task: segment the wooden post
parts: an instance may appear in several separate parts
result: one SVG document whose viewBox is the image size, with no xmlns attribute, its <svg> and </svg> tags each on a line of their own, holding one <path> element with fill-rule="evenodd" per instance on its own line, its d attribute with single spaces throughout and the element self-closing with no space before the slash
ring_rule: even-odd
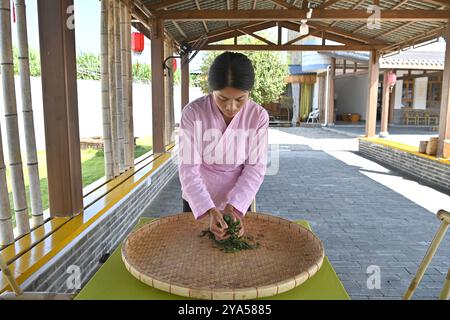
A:
<svg viewBox="0 0 450 320">
<path fill-rule="evenodd" d="M 33 227 L 37 227 L 43 223 L 42 197 L 41 194 L 37 153 L 36 146 L 35 129 L 33 117 L 33 113 L 31 92 L 28 41 L 27 24 L 25 0 L 15 0 L 17 23 L 17 32 L 19 48 L 19 69 L 21 86 L 22 106 L 23 115 L 26 150 L 29 184 L 30 197 L 32 212 L 32 223 Z"/>
<path fill-rule="evenodd" d="M 165 153 L 165 110 L 164 87 L 164 72 L 163 68 L 164 56 L 164 29 L 163 20 L 155 19 L 152 24 L 152 30 L 153 32 L 151 42 L 151 66 L 152 80 L 151 84 L 152 90 L 152 115 L 153 137 L 153 153 Z"/>
<path fill-rule="evenodd" d="M 77 85 L 75 35 L 75 29 L 73 17 L 73 0 L 39 0 L 38 5 L 39 31 L 41 58 L 41 69 L 46 145 L 50 213 L 52 217 L 68 217 L 81 212 L 83 208 L 79 127 L 77 100 Z"/>
<path fill-rule="evenodd" d="M 334 103 L 335 87 L 336 63 L 336 58 L 331 58 L 331 66 L 329 83 L 328 112 L 327 117 L 328 115 L 328 119 L 327 121 L 328 125 L 333 125 L 334 123 L 335 115 L 334 117 L 335 109 Z"/>
<path fill-rule="evenodd" d="M 102 110 L 103 135 L 105 170 L 105 176 L 107 180 L 114 178 L 114 170 L 111 135 L 111 125 L 110 100 L 109 93 L 110 95 L 109 84 L 109 69 L 108 65 L 109 61 L 108 40 L 108 25 L 109 9 L 108 0 L 102 0 L 101 3 L 101 64 Z"/>
<path fill-rule="evenodd" d="M 388 124 L 390 124 L 394 122 L 394 117 L 395 101 L 395 85 L 394 87 L 390 93 L 389 104 L 389 115 Z M 395 69 L 394 72 L 396 73 Z"/>
<path fill-rule="evenodd" d="M 382 106 L 381 124 L 380 135 L 380 137 L 386 137 L 389 135 L 388 130 L 389 110 L 390 100 L 389 102 L 390 94 L 390 93 L 388 81 L 388 76 L 389 70 L 384 70 L 383 85 Z"/>
<path fill-rule="evenodd" d="M 189 85 L 190 80 L 189 71 L 189 64 L 187 58 L 186 61 L 181 63 L 181 108 L 183 109 L 189 102 L 189 89 L 190 83 Z M 183 61 L 183 59 L 180 60 Z"/>
<path fill-rule="evenodd" d="M 11 179 L 16 220 L 19 236 L 29 232 L 30 228 L 24 181 L 20 146 L 17 110 L 15 86 L 13 62 L 12 37 L 11 30 L 11 16 L 10 1 L 6 0 L 0 2 L 0 69 L 3 93 L 4 110 L 4 114 L 6 126 L 6 135 L 8 147 L 9 164 L 11 173 Z"/>
<path fill-rule="evenodd" d="M 114 29 L 115 25 L 114 6 L 114 0 L 109 0 L 108 6 L 109 10 L 108 19 L 108 57 L 109 85 L 110 105 L 111 127 L 112 148 L 113 168 L 113 173 L 115 177 L 120 174 L 119 165 L 120 160 L 119 155 L 118 132 L 117 106 L 116 85 L 116 59 L 115 40 Z"/>
<path fill-rule="evenodd" d="M 368 89 L 366 113 L 366 122 L 365 137 L 371 137 L 375 136 L 376 132 L 376 122 L 377 104 L 377 100 L 379 77 L 379 54 L 376 50 L 372 50 L 370 54 L 369 64 L 368 85 Z"/>
<path fill-rule="evenodd" d="M 168 95 L 169 101 L 167 106 L 166 106 L 168 114 L 168 130 L 167 143 L 171 143 L 174 142 L 173 135 L 174 130 L 175 126 L 174 113 L 174 71 L 175 73 L 172 62 L 169 65 L 170 70 L 168 82 Z M 173 56 L 175 50 L 171 44 L 168 47 L 170 56 Z"/>
<path fill-rule="evenodd" d="M 446 35 L 446 43 L 445 62 L 442 81 L 442 91 L 440 111 L 439 133 L 439 137 L 437 153 L 437 157 L 450 157 L 450 154 L 447 154 L 443 151 L 445 150 L 444 145 L 450 145 L 450 18 L 447 22 Z"/>
</svg>

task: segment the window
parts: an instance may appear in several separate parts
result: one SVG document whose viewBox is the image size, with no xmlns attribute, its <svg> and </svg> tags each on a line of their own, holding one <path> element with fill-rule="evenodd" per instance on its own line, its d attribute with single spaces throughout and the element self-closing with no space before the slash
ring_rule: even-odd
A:
<svg viewBox="0 0 450 320">
<path fill-rule="evenodd" d="M 430 77 L 428 82 L 428 86 L 427 101 L 440 101 L 441 99 L 442 81 L 442 77 L 440 76 L 436 76 L 434 77 Z"/>
<path fill-rule="evenodd" d="M 403 80 L 402 97 L 402 103 L 403 105 L 408 107 L 412 107 L 414 95 L 414 79 L 405 79 Z"/>
</svg>

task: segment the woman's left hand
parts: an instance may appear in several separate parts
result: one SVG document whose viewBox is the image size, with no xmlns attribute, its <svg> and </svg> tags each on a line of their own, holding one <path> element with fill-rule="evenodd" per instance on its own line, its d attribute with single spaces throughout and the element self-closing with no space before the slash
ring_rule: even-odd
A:
<svg viewBox="0 0 450 320">
<path fill-rule="evenodd" d="M 238 235 L 238 237 L 242 237 L 244 235 L 245 229 L 244 231 L 243 219 L 237 212 L 235 208 L 232 205 L 228 204 L 227 204 L 224 209 L 223 212 L 224 215 L 226 215 L 230 216 L 233 220 L 235 223 L 238 219 L 240 221 L 239 225 L 240 227 Z"/>
</svg>

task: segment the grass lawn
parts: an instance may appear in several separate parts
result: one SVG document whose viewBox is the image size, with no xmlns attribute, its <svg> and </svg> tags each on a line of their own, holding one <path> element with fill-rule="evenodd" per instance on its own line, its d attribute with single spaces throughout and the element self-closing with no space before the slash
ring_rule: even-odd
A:
<svg viewBox="0 0 450 320">
<path fill-rule="evenodd" d="M 104 155 L 103 150 L 85 149 L 87 150 L 81 150 L 82 174 L 83 188 L 104 176 Z M 47 173 L 46 156 L 45 151 L 38 151 L 39 172 L 40 178 L 40 185 L 41 189 L 43 210 L 48 209 L 48 188 Z M 152 149 L 152 137 L 143 137 L 136 140 L 135 157 L 137 158 L 148 152 Z M 16 226 L 15 221 L 11 182 L 9 169 L 7 165 L 6 175 L 8 187 L 12 218 L 14 227 Z M 29 195 L 29 190 L 28 171 L 25 158 L 23 161 L 24 165 L 23 167 L 27 201 L 30 214 L 31 217 L 31 207 Z"/>
</svg>

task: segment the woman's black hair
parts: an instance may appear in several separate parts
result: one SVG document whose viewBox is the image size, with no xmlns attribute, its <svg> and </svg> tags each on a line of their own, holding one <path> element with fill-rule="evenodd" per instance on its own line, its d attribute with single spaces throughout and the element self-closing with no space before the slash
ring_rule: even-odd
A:
<svg viewBox="0 0 450 320">
<path fill-rule="evenodd" d="M 228 52 L 224 52 L 215 58 L 209 70 L 208 81 L 210 91 L 220 90 L 226 87 L 232 87 L 244 91 L 250 91 L 253 87 L 255 80 L 255 75 L 252 63 L 248 57 L 242 53 Z"/>
</svg>

